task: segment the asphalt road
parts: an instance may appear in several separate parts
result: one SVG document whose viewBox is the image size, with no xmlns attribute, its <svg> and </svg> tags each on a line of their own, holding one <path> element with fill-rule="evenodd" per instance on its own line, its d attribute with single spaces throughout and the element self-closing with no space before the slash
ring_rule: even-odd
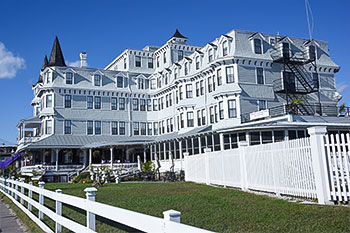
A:
<svg viewBox="0 0 350 233">
<path fill-rule="evenodd" d="M 20 233 L 27 232 L 23 230 L 23 225 L 22 227 L 20 226 L 18 220 L 17 222 L 17 217 L 13 211 L 7 208 L 7 207 L 0 199 L 0 233 Z"/>
</svg>

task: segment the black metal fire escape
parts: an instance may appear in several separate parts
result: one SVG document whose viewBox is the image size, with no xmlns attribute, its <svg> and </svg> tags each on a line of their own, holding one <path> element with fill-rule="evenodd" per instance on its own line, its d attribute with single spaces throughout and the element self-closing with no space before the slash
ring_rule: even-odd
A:
<svg viewBox="0 0 350 233">
<path fill-rule="evenodd" d="M 318 104 L 310 104 L 307 98 L 309 94 L 319 91 L 319 81 L 317 71 L 317 69 L 314 69 L 316 73 L 311 74 L 306 70 L 304 66 L 311 63 L 314 68 L 316 67 L 316 61 L 315 46 L 311 45 L 306 47 L 307 51 L 297 51 L 290 49 L 289 43 L 281 43 L 271 55 L 275 63 L 283 64 L 283 77 L 274 81 L 274 89 L 275 93 L 285 94 L 286 103 L 286 111 L 290 113 L 302 115 L 313 115 L 317 114 L 322 115 L 320 103 L 320 99 L 318 100 Z"/>
</svg>

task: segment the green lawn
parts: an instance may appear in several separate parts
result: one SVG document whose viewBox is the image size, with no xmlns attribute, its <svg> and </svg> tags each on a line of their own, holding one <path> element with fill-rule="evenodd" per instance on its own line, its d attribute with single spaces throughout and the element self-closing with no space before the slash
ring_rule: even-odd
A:
<svg viewBox="0 0 350 233">
<path fill-rule="evenodd" d="M 96 201 L 155 216 L 162 217 L 162 211 L 173 209 L 182 212 L 181 222 L 187 224 L 214 231 L 223 232 L 312 232 L 350 232 L 350 207 L 309 205 L 294 203 L 283 200 L 243 192 L 238 190 L 213 187 L 191 183 L 181 182 L 177 183 L 136 183 L 108 184 L 98 189 Z M 85 197 L 84 188 L 89 186 L 81 184 L 51 183 L 44 187 L 51 190 L 62 189 L 63 193 Z M 78 212 L 73 208 L 64 207 L 63 214 L 85 225 L 85 212 Z M 103 219 L 97 219 L 97 232 L 117 232 L 116 228 L 109 222 Z M 54 206 L 53 202 L 46 201 L 47 205 Z M 53 221 L 49 225 L 53 226 Z"/>
</svg>

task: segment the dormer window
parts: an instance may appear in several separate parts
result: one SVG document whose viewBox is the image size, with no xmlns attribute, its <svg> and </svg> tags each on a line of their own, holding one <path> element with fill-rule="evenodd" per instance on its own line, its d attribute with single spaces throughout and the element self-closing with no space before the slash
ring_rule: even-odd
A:
<svg viewBox="0 0 350 233">
<path fill-rule="evenodd" d="M 124 58 L 124 69 L 127 69 L 127 60 L 128 59 Z"/>
<path fill-rule="evenodd" d="M 165 65 L 166 62 L 166 52 L 163 53 L 163 59 Z"/>
<path fill-rule="evenodd" d="M 186 76 L 187 74 L 188 76 L 188 63 L 186 61 L 185 66 L 185 72 L 184 70 Z"/>
<path fill-rule="evenodd" d="M 176 67 L 174 70 L 174 79 L 177 79 L 177 75 L 179 75 L 177 73 L 178 71 Z"/>
<path fill-rule="evenodd" d="M 123 88 L 123 77 L 119 76 L 117 78 L 117 87 L 119 88 Z"/>
<path fill-rule="evenodd" d="M 135 56 L 135 67 L 141 67 L 141 56 Z"/>
<path fill-rule="evenodd" d="M 199 57 L 198 55 L 195 59 L 196 65 L 196 69 L 197 71 L 200 67 Z"/>
<path fill-rule="evenodd" d="M 66 84 L 73 84 L 73 73 L 71 72 L 67 72 L 66 75 Z"/>
<path fill-rule="evenodd" d="M 101 75 L 95 74 L 94 77 L 94 86 L 101 86 Z"/>
<path fill-rule="evenodd" d="M 51 83 L 51 77 L 50 72 L 47 72 L 46 75 L 46 81 L 47 83 Z"/>
<path fill-rule="evenodd" d="M 289 58 L 290 56 L 290 48 L 289 43 L 285 42 L 283 42 L 282 45 L 282 52 L 283 58 Z"/>
<path fill-rule="evenodd" d="M 159 67 L 159 55 L 156 59 L 157 67 Z"/>
<path fill-rule="evenodd" d="M 223 56 L 226 56 L 228 53 L 228 45 L 227 41 L 224 41 L 222 45 L 223 51 Z"/>
<path fill-rule="evenodd" d="M 213 49 L 212 48 L 208 50 L 208 59 L 209 63 L 213 61 Z"/>
<path fill-rule="evenodd" d="M 316 50 L 314 45 L 310 45 L 309 48 L 308 53 L 309 51 L 309 58 L 312 62 L 313 61 L 316 59 Z"/>
<path fill-rule="evenodd" d="M 257 54 L 262 54 L 262 44 L 260 39 L 254 39 L 254 53 Z"/>
</svg>

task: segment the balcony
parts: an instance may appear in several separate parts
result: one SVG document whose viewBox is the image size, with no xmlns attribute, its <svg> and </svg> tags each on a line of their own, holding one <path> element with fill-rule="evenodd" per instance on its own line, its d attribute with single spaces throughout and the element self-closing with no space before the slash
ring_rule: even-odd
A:
<svg viewBox="0 0 350 233">
<path fill-rule="evenodd" d="M 300 103 L 302 104 L 296 104 L 282 105 L 263 110 L 255 112 L 243 114 L 241 116 L 241 123 L 245 123 L 259 120 L 268 119 L 272 117 L 276 117 L 290 114 L 294 115 L 307 116 L 318 116 L 341 117 L 350 117 L 350 107 L 337 106 L 333 105 L 306 104 Z"/>
<path fill-rule="evenodd" d="M 285 62 L 303 65 L 314 61 L 315 60 L 315 56 L 305 51 L 299 50 L 294 50 L 287 48 L 283 48 L 282 44 L 272 51 L 271 52 L 270 54 L 274 62 L 279 63 L 285 63 Z"/>
</svg>

